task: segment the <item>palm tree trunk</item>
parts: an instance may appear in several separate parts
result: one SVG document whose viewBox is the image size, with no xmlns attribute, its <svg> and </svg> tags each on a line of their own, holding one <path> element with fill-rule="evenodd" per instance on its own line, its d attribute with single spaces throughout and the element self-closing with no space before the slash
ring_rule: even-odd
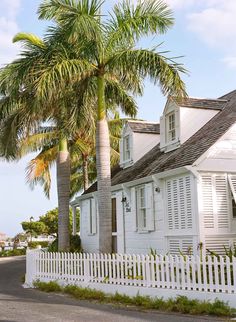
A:
<svg viewBox="0 0 236 322">
<path fill-rule="evenodd" d="M 111 208 L 111 182 L 110 159 L 110 149 L 109 134 L 108 125 L 106 117 L 105 103 L 104 90 L 105 89 L 104 78 L 103 76 L 98 76 L 98 107 L 96 135 L 96 158 L 97 172 L 98 194 L 98 206 L 99 218 L 98 222 L 99 246 L 98 251 L 104 253 L 110 253 L 112 249 L 112 231 Z"/>
<path fill-rule="evenodd" d="M 64 138 L 62 138 L 59 143 L 59 150 L 57 160 L 57 180 L 58 202 L 58 251 L 69 251 L 70 246 L 69 239 L 69 211 L 70 189 L 70 156 L 67 147 L 67 140 Z"/>
<path fill-rule="evenodd" d="M 82 156 L 83 160 L 83 175 L 84 191 L 86 191 L 88 189 L 89 185 L 88 170 L 88 155 L 83 154 Z"/>
</svg>

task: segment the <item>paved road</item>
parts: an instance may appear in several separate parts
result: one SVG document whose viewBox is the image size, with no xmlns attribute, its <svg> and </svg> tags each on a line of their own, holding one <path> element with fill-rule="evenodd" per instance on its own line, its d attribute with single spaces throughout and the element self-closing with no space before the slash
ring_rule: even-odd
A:
<svg viewBox="0 0 236 322">
<path fill-rule="evenodd" d="M 154 313 L 142 312 L 131 309 L 121 309 L 115 308 L 110 305 L 104 305 L 75 300 L 67 296 L 43 293 L 37 290 L 21 288 L 21 279 L 24 274 L 25 268 L 25 262 L 24 258 L 18 258 L 16 259 L 0 260 L 0 322 L 6 321 L 17 322 L 51 322 L 55 321 L 60 322 L 107 322 L 141 322 L 146 321 L 169 322 L 196 322 L 217 321 L 217 319 L 212 319 L 205 317 L 196 317 L 171 314 Z"/>
</svg>

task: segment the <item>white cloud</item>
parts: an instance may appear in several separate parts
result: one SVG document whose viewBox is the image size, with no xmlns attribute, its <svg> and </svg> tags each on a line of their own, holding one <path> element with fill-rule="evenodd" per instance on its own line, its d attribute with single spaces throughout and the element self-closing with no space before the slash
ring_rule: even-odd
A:
<svg viewBox="0 0 236 322">
<path fill-rule="evenodd" d="M 187 10 L 187 15 L 185 14 L 187 18 L 187 23 L 188 29 L 196 34 L 203 41 L 209 46 L 213 48 L 217 48 L 225 57 L 222 60 L 229 68 L 236 68 L 236 44 L 235 40 L 236 36 L 236 0 L 166 0 L 174 10 Z"/>
<path fill-rule="evenodd" d="M 218 0 L 212 1 L 213 5 L 210 7 L 203 9 L 201 12 L 189 14 L 188 18 L 189 24 L 189 28 L 196 33 L 209 45 L 222 48 L 223 46 L 234 47 L 234 50 L 236 50 L 235 38 L 236 34 L 236 1 L 232 0 L 222 1 Z"/>
<path fill-rule="evenodd" d="M 236 69 L 236 56 L 228 56 L 223 59 L 222 60 L 226 65 L 227 67 L 231 68 Z"/>
<path fill-rule="evenodd" d="M 15 34 L 19 31 L 19 26 L 18 28 L 16 17 L 20 10 L 21 0 L 1 0 L 0 3 L 0 38 L 1 42 L 0 61 L 0 66 L 8 63 L 13 60 L 16 56 L 19 49 L 17 45 L 12 43 L 12 39 Z"/>
</svg>

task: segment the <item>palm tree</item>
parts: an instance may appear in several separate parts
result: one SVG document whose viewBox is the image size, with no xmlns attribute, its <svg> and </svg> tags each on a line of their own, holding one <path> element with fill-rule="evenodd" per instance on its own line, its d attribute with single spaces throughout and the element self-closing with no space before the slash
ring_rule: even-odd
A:
<svg viewBox="0 0 236 322">
<path fill-rule="evenodd" d="M 41 184 L 44 189 L 45 195 L 49 197 L 51 182 L 50 168 L 55 164 L 57 158 L 58 144 L 58 139 L 55 135 L 55 127 L 50 127 L 43 126 L 35 133 L 33 133 L 22 140 L 18 144 L 18 157 L 19 159 L 32 152 L 40 152 L 28 163 L 26 174 L 27 181 L 32 189 L 37 184 Z M 77 131 L 69 140 L 69 148 L 71 163 L 71 168 L 70 185 L 71 189 L 70 194 L 71 199 L 76 193 L 82 190 L 87 190 L 89 186 L 96 178 L 96 165 L 95 142 L 95 130 L 90 123 L 89 129 L 84 128 Z M 119 162 L 119 142 L 121 134 L 122 125 L 125 121 L 124 119 L 120 119 L 118 113 L 115 113 L 114 118 L 108 120 L 111 144 L 111 165 L 114 166 Z"/>
<path fill-rule="evenodd" d="M 137 48 L 137 42 L 143 37 L 150 35 L 163 34 L 173 25 L 173 18 L 172 13 L 164 2 L 155 0 L 147 0 L 139 1 L 134 6 L 131 1 L 126 0 L 116 5 L 106 19 L 101 15 L 102 0 L 80 0 L 76 1 L 66 0 L 46 0 L 39 6 L 39 19 L 54 19 L 55 26 L 50 29 L 50 38 L 60 42 L 61 37 L 66 40 L 69 46 L 75 46 L 78 50 L 78 54 L 84 63 L 83 73 L 79 75 L 70 63 L 70 59 L 67 60 L 67 70 L 63 73 L 66 77 L 54 73 L 56 65 L 47 70 L 47 74 L 41 78 L 41 82 L 37 85 L 37 89 L 42 96 L 47 96 L 51 86 L 63 88 L 65 84 L 65 78 L 72 80 L 77 77 L 85 83 L 92 79 L 96 81 L 97 103 L 97 112 L 96 153 L 98 188 L 98 206 L 100 218 L 99 223 L 99 251 L 104 252 L 111 252 L 111 199 L 110 154 L 109 134 L 106 116 L 106 106 L 104 96 L 106 85 L 114 81 L 123 84 L 130 85 L 130 91 L 134 88 L 135 81 L 148 77 L 155 83 L 159 84 L 163 93 L 181 96 L 186 94 L 184 84 L 180 77 L 180 72 L 185 72 L 184 68 L 173 59 L 165 57 L 166 52 L 159 52 L 155 49 L 143 49 Z M 50 82 L 48 82 L 48 75 L 50 75 Z"/>
<path fill-rule="evenodd" d="M 42 162 L 42 154 L 48 158 L 47 163 L 51 163 L 53 153 L 57 152 L 57 184 L 58 188 L 59 228 L 59 250 L 67 250 L 69 247 L 69 232 L 68 228 L 70 187 L 70 157 L 68 149 L 68 140 L 77 129 L 81 127 L 81 117 L 84 121 L 89 104 L 90 126 L 91 124 L 91 108 L 92 104 L 91 100 L 94 86 L 91 80 L 90 85 L 89 97 L 87 97 L 77 89 L 84 85 L 78 82 L 70 86 L 69 82 L 64 90 L 58 92 L 57 88 L 51 88 L 50 93 L 50 97 L 45 98 L 41 98 L 35 89 L 35 85 L 41 81 L 42 75 L 45 76 L 45 71 L 49 65 L 61 60 L 61 66 L 58 67 L 58 73 L 63 66 L 64 60 L 75 53 L 61 45 L 52 45 L 51 40 L 42 40 L 31 34 L 24 34 L 20 33 L 13 40 L 23 42 L 25 49 L 22 53 L 22 57 L 9 65 L 1 71 L 0 80 L 0 87 L 3 97 L 0 103 L 0 109 L 2 126 L 1 130 L 2 134 L 3 150 L 2 155 L 7 158 L 14 157 L 17 150 L 17 143 L 32 133 L 37 133 L 39 127 L 43 121 L 51 121 L 56 124 L 57 129 L 59 152 L 54 145 L 54 150 L 48 146 L 39 154 Z M 106 93 L 106 97 L 110 104 L 121 104 L 128 114 L 134 115 L 136 111 L 136 106 L 134 101 L 126 92 L 124 87 L 113 81 L 107 84 Z M 44 171 L 40 181 L 46 183 L 45 189 L 47 192 L 50 179 L 47 171 Z M 49 137 L 49 133 L 38 133 L 37 138 L 41 142 L 48 142 Z M 77 58 L 77 62 L 81 61 Z"/>
</svg>

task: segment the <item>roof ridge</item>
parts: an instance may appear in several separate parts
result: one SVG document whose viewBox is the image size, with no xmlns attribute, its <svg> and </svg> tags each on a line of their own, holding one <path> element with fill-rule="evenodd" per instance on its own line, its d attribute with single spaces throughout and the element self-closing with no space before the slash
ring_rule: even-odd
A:
<svg viewBox="0 0 236 322">
<path fill-rule="evenodd" d="M 135 123 L 139 123 L 152 124 L 160 124 L 160 122 L 149 121 L 141 120 L 128 120 L 127 122 Z"/>
</svg>

